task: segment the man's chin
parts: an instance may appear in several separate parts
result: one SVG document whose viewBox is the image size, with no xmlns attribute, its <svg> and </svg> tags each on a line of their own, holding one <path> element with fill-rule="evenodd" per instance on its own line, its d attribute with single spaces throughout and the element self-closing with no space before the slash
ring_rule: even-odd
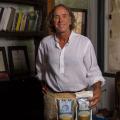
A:
<svg viewBox="0 0 120 120">
<path fill-rule="evenodd" d="M 64 30 L 57 30 L 57 33 L 62 34 L 67 32 Z"/>
</svg>

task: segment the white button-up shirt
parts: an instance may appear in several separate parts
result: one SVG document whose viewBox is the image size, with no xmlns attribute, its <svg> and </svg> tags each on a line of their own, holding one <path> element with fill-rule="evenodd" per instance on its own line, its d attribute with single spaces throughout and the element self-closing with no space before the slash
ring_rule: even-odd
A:
<svg viewBox="0 0 120 120">
<path fill-rule="evenodd" d="M 78 91 L 88 86 L 90 86 L 94 84 L 95 82 L 100 81 L 102 82 L 102 86 L 104 84 L 105 80 L 103 77 L 98 65 L 94 49 L 92 44 L 90 40 L 86 37 L 76 33 L 73 32 L 72 31 L 68 41 L 63 48 L 60 47 L 57 37 L 54 35 L 50 35 L 44 38 L 40 43 L 38 50 L 38 54 L 36 64 L 37 74 L 37 78 L 38 76 L 39 80 L 44 80 L 50 88 L 57 92 L 66 91 Z"/>
</svg>

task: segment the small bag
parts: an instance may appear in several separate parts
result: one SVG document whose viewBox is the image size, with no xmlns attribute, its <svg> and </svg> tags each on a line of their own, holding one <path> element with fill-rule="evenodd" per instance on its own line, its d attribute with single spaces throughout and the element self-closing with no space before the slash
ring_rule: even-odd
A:
<svg viewBox="0 0 120 120">
<path fill-rule="evenodd" d="M 83 98 L 85 97 L 81 98 L 78 98 L 77 100 L 78 104 L 77 115 L 78 120 L 90 120 L 90 116 L 91 110 L 89 107 L 89 103 L 88 98 Z"/>
<path fill-rule="evenodd" d="M 75 102 L 71 99 L 57 99 L 58 111 L 58 120 L 74 120 L 74 104 L 73 103 Z"/>
<path fill-rule="evenodd" d="M 84 92 L 77 93 L 76 98 L 77 96 L 77 105 L 78 103 L 77 110 L 77 120 L 91 120 L 92 116 L 92 110 L 89 106 L 89 97 L 92 97 L 93 95 L 92 91 L 82 91 Z"/>
</svg>

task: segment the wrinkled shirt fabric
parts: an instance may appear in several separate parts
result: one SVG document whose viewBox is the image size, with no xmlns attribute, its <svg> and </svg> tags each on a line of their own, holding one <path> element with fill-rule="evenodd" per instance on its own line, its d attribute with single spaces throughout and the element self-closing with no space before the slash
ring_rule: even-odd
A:
<svg viewBox="0 0 120 120">
<path fill-rule="evenodd" d="M 37 76 L 39 80 L 43 80 L 51 89 L 57 92 L 68 91 L 77 91 L 81 90 L 86 87 L 89 86 L 93 85 L 96 82 L 101 81 L 103 86 L 105 82 L 105 81 L 104 77 L 103 77 L 100 69 L 98 65 L 95 53 L 94 48 L 90 40 L 86 37 L 82 35 L 76 33 L 72 31 L 68 41 L 63 48 L 60 47 L 59 42 L 56 36 L 54 35 L 50 35 L 42 39 L 38 48 L 38 53 L 36 61 L 36 64 Z"/>
</svg>

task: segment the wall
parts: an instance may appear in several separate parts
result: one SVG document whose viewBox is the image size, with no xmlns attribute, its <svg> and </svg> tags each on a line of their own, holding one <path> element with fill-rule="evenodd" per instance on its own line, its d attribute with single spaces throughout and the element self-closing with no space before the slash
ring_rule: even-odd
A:
<svg viewBox="0 0 120 120">
<path fill-rule="evenodd" d="M 88 8 L 88 0 L 55 0 L 55 4 L 63 3 L 63 4 L 67 5 L 72 8 Z M 83 4 L 80 4 L 81 3 Z"/>
<path fill-rule="evenodd" d="M 113 43 L 111 44 L 108 45 L 108 40 L 110 43 L 109 37 L 110 39 L 110 28 L 109 28 L 111 25 L 109 17 L 111 9 L 112 10 L 113 10 L 114 2 L 116 1 L 112 0 L 106 0 L 105 3 L 105 13 L 104 17 L 105 23 L 104 27 L 105 31 L 104 38 L 104 47 L 105 45 L 104 54 L 104 60 L 105 58 L 104 67 L 106 68 L 104 68 L 106 72 L 111 72 L 109 71 L 111 69 L 107 66 L 109 66 L 108 63 L 109 63 L 108 58 L 109 54 L 115 54 L 116 56 L 116 53 L 118 54 L 118 52 L 112 52 L 108 51 L 110 52 L 107 51 L 110 50 L 112 47 L 113 49 L 114 44 Z M 108 97 L 107 96 L 106 101 L 109 101 L 106 103 L 107 107 L 108 108 L 112 110 L 114 109 L 115 92 L 115 79 L 110 77 L 105 77 L 106 79 L 106 90 Z M 119 31 L 118 29 L 120 28 L 119 25 L 115 26 L 115 24 L 119 24 L 119 23 L 115 21 L 114 24 L 115 29 L 117 29 Z M 119 59 L 114 56 L 112 56 L 112 59 L 114 59 L 118 60 Z M 109 50 L 108 47 L 108 46 L 111 45 L 110 48 Z M 117 49 L 120 47 L 116 46 L 116 50 Z M 112 65 L 114 65 L 114 62 L 111 62 Z M 115 30 L 113 33 L 114 34 L 116 34 Z M 112 40 L 116 42 L 116 40 L 114 39 Z M 117 18 L 119 17 L 117 14 Z M 114 18 L 115 20 L 115 17 L 111 17 Z M 111 68 L 114 69 L 114 67 Z M 108 71 L 108 67 L 109 69 Z M 114 98 L 113 96 L 114 94 Z M 118 33 L 119 35 L 119 32 Z"/>
<path fill-rule="evenodd" d="M 114 106 L 115 96 L 115 86 L 114 88 L 115 84 L 114 79 L 115 78 L 105 77 L 106 83 L 104 87 L 103 88 L 102 97 L 100 102 L 98 106 L 100 108 L 107 108 L 109 110 L 114 110 Z"/>
<path fill-rule="evenodd" d="M 120 1 L 118 0 L 106 0 L 105 11 L 106 15 L 105 13 L 105 23 L 106 21 L 105 28 L 105 48 L 106 46 L 105 53 L 105 70 L 113 73 L 120 70 L 120 54 L 119 50 L 120 46 L 120 26 L 119 22 L 120 18 Z M 107 16 L 111 15 L 111 18 Z"/>
</svg>

